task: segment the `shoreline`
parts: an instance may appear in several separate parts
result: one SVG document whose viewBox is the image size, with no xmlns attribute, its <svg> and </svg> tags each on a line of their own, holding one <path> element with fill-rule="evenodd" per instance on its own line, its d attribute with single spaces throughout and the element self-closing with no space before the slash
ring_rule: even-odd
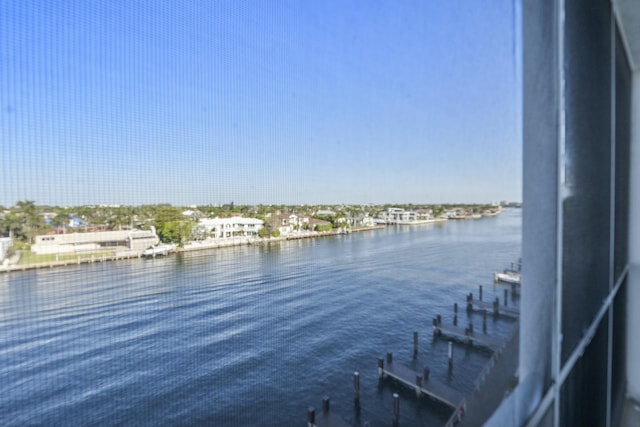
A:
<svg viewBox="0 0 640 427">
<path fill-rule="evenodd" d="M 266 239 L 262 238 L 250 238 L 244 237 L 205 242 L 189 242 L 185 247 L 176 249 L 173 253 L 180 253 L 247 245 L 261 245 L 274 243 L 291 240 L 296 240 L 314 238 L 330 237 L 347 234 L 384 229 L 383 225 L 356 228 L 346 232 L 331 231 L 325 232 L 310 232 L 306 234 L 279 237 Z M 54 261 L 47 261 L 35 263 L 8 265 L 0 265 L 0 273 L 6 273 L 39 269 L 59 267 L 84 264 L 92 264 L 98 262 L 104 262 L 144 258 L 141 252 L 125 251 L 117 252 L 112 255 L 78 255 L 77 258 Z"/>
<path fill-rule="evenodd" d="M 267 245 L 285 241 L 318 238 L 322 238 L 383 229 L 389 226 L 404 226 L 436 224 L 448 222 L 446 218 L 435 218 L 435 219 L 411 222 L 400 222 L 364 227 L 352 228 L 348 232 L 340 231 L 308 232 L 286 236 L 265 238 L 247 237 L 235 237 L 228 239 L 211 239 L 207 241 L 191 241 L 184 246 L 173 251 L 170 253 L 182 253 L 215 249 L 248 245 Z M 0 274 L 21 271 L 68 266 L 93 263 L 145 258 L 140 251 L 114 251 L 113 255 L 105 255 L 87 254 L 68 259 L 24 264 L 4 265 L 0 264 Z M 486 215 L 487 217 L 499 215 L 499 212 L 494 215 Z"/>
</svg>

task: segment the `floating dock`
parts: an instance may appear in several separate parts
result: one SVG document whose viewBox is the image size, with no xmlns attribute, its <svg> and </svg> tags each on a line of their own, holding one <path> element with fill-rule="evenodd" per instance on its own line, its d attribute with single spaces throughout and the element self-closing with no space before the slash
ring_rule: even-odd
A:
<svg viewBox="0 0 640 427">
<path fill-rule="evenodd" d="M 479 285 L 479 297 L 477 300 L 473 298 L 473 293 L 469 293 L 466 298 L 467 306 L 467 312 L 472 312 L 475 308 L 480 309 L 474 311 L 480 311 L 485 310 L 491 312 L 495 315 L 502 315 L 514 318 L 518 318 L 521 312 L 517 308 L 508 306 L 508 290 L 504 289 L 503 303 L 501 306 L 499 298 L 497 298 L 491 302 L 487 301 L 483 301 L 483 286 Z M 457 315 L 457 303 L 454 306 L 454 311 Z"/>
<path fill-rule="evenodd" d="M 465 398 L 463 394 L 448 386 L 436 380 L 430 378 L 430 373 L 429 368 L 425 368 L 423 373 L 418 373 L 403 365 L 393 363 L 393 358 L 392 353 L 387 353 L 386 364 L 384 359 L 378 359 L 378 367 L 380 379 L 386 375 L 404 384 L 410 388 L 415 389 L 418 395 L 427 395 L 433 399 L 453 408 L 457 409 L 464 404 Z"/>
<path fill-rule="evenodd" d="M 460 339 L 470 344 L 475 343 L 489 348 L 493 350 L 500 348 L 503 344 L 504 340 L 485 334 L 475 334 L 472 323 L 466 328 L 462 328 L 455 326 L 447 325 L 443 325 L 439 316 L 433 319 L 433 326 L 434 336 L 438 337 L 444 335 Z"/>
<path fill-rule="evenodd" d="M 497 299 L 491 302 L 484 301 L 471 299 L 467 298 L 467 307 L 468 311 L 485 311 L 490 312 L 496 315 L 509 317 L 513 318 L 517 318 L 520 316 L 520 312 L 517 308 L 501 305 Z"/>
</svg>

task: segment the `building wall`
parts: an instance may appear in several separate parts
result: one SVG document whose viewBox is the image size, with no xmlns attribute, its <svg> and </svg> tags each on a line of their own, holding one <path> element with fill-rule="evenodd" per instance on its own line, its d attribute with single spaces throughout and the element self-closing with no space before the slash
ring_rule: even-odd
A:
<svg viewBox="0 0 640 427">
<path fill-rule="evenodd" d="M 4 237 L 0 238 L 0 262 L 4 261 L 5 258 L 8 251 L 11 247 L 12 243 L 12 239 L 9 237 Z"/>
<path fill-rule="evenodd" d="M 126 247 L 132 250 L 142 250 L 158 243 L 159 239 L 154 230 L 126 230 L 124 231 L 114 231 L 64 234 L 56 235 L 42 235 L 34 237 L 35 242 L 31 248 L 32 252 L 39 254 L 57 254 L 96 251 L 106 247 Z"/>
<path fill-rule="evenodd" d="M 209 218 L 200 220 L 199 224 L 207 228 L 207 229 L 211 234 L 211 238 L 230 238 L 238 235 L 239 234 L 245 236 L 257 236 L 260 229 L 262 229 L 264 225 L 263 221 L 253 218 L 234 217 L 230 218 Z"/>
<path fill-rule="evenodd" d="M 640 296 L 637 279 L 626 273 L 629 260 L 627 247 L 634 247 L 637 266 L 638 232 L 628 228 L 640 219 L 638 208 L 638 123 L 638 77 L 633 77 L 609 1 L 523 0 L 523 182 L 524 186 L 522 291 L 521 295 L 519 384 L 485 426 L 517 425 L 538 426 L 618 425 L 624 398 L 625 380 L 629 389 L 639 384 L 640 345 L 626 342 L 638 339 Z M 633 138 L 633 155 L 629 156 L 630 142 Z M 632 78 L 636 84 L 632 96 Z"/>
<path fill-rule="evenodd" d="M 629 396 L 637 401 L 640 401 L 640 369 L 638 365 L 640 358 L 640 317 L 640 118 L 640 71 L 636 71 L 633 78 L 632 107 L 632 121 L 631 138 L 632 142 L 631 151 L 630 212 L 629 247 L 630 269 L 628 280 L 628 292 L 627 305 L 628 321 L 626 330 L 627 336 L 627 353 L 626 366 Z"/>
</svg>

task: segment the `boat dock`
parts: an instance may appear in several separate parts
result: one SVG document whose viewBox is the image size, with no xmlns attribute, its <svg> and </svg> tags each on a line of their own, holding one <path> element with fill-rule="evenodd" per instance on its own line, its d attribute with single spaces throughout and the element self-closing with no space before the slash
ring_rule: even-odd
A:
<svg viewBox="0 0 640 427">
<path fill-rule="evenodd" d="M 515 318 L 519 318 L 520 312 L 518 309 L 504 305 L 500 305 L 500 301 L 497 299 L 491 302 L 479 300 L 474 300 L 471 293 L 467 297 L 467 312 L 477 311 L 486 312 L 491 312 L 497 316 L 505 316 Z"/>
<path fill-rule="evenodd" d="M 393 363 L 393 357 L 392 353 L 387 353 L 386 360 L 386 364 L 384 359 L 378 359 L 378 367 L 380 379 L 386 375 L 404 384 L 410 388 L 415 389 L 418 395 L 426 395 L 453 408 L 458 408 L 465 399 L 463 394 L 448 386 L 436 380 L 430 378 L 430 372 L 429 368 L 425 368 L 423 373 L 418 373 L 403 365 Z"/>
<path fill-rule="evenodd" d="M 473 323 L 469 322 L 468 327 L 458 327 L 458 304 L 454 303 L 453 325 L 442 324 L 442 317 L 438 314 L 433 320 L 433 330 L 434 340 L 440 337 L 448 339 L 448 360 L 449 370 L 453 367 L 454 341 L 477 345 L 477 349 L 487 349 L 491 351 L 491 356 L 474 382 L 474 390 L 466 394 L 448 385 L 430 377 L 430 370 L 427 366 L 421 372 L 400 363 L 393 363 L 393 353 L 387 353 L 385 358 L 378 358 L 378 372 L 380 381 L 387 377 L 415 392 L 419 402 L 426 402 L 420 397 L 425 396 L 434 401 L 451 409 L 450 415 L 444 427 L 453 427 L 457 425 L 480 425 L 485 422 L 503 398 L 503 394 L 492 393 L 493 390 L 508 390 L 514 379 L 514 373 L 517 366 L 518 348 L 518 329 L 520 312 L 517 303 L 516 286 L 511 285 L 511 296 L 508 289 L 499 290 L 494 287 L 491 301 L 483 301 L 483 286 L 480 285 L 478 298 L 474 299 L 473 293 L 468 294 L 466 300 L 467 304 L 466 309 L 469 320 L 478 318 L 473 313 L 481 313 L 482 325 L 481 332 L 475 332 Z M 328 398 L 324 398 L 322 412 L 316 415 L 315 408 L 309 408 L 307 427 L 335 427 L 350 426 L 341 417 L 330 413 Z M 512 326 L 512 330 L 507 337 L 499 337 L 487 334 L 487 316 L 493 312 L 494 321 L 501 322 L 507 320 Z M 394 392 L 392 425 L 396 427 L 400 426 L 400 395 Z M 413 331 L 413 359 L 415 363 L 419 351 L 418 340 L 418 331 Z M 354 372 L 354 399 L 359 403 L 359 372 Z M 369 427 L 366 421 L 362 426 Z"/>
<path fill-rule="evenodd" d="M 467 328 L 461 328 L 457 326 L 449 325 L 443 325 L 440 316 L 433 319 L 433 326 L 434 336 L 438 337 L 444 335 L 458 339 L 461 339 L 468 344 L 475 343 L 486 347 L 493 350 L 501 347 L 504 340 L 483 333 L 482 335 L 476 334 L 474 332 L 473 324 L 469 324 Z"/>
<path fill-rule="evenodd" d="M 495 315 L 504 316 L 514 318 L 518 318 L 520 314 L 519 310 L 514 308 L 505 306 L 501 306 L 497 300 L 490 303 L 483 301 L 473 300 L 468 302 L 468 304 L 472 304 L 472 311 L 481 311 L 491 312 Z"/>
<path fill-rule="evenodd" d="M 383 379 L 385 375 L 415 390 L 418 397 L 425 395 L 454 409 L 452 417 L 457 419 L 463 415 L 466 403 L 465 396 L 456 390 L 436 380 L 430 378 L 430 369 L 426 366 L 421 374 L 403 365 L 393 363 L 393 357 L 392 353 L 387 353 L 386 360 L 382 358 L 378 359 L 378 364 L 379 378 Z"/>
<path fill-rule="evenodd" d="M 103 262 L 115 261 L 129 259 L 136 259 L 142 257 L 139 252 L 131 251 L 112 255 L 103 254 L 101 255 L 81 256 L 79 255 L 75 258 L 69 258 L 61 260 L 55 260 L 43 262 L 11 265 L 0 265 L 0 273 L 6 272 L 23 271 L 38 269 L 60 267 L 73 265 L 88 264 Z"/>
<path fill-rule="evenodd" d="M 519 318 L 520 312 L 517 308 L 508 306 L 508 290 L 504 289 L 503 305 L 501 305 L 498 297 L 494 300 L 490 302 L 486 301 L 483 301 L 483 286 L 479 285 L 479 299 L 473 299 L 473 293 L 469 293 L 466 298 L 467 308 L 467 312 L 478 311 L 491 311 L 495 316 L 502 315 L 514 318 Z M 457 315 L 457 303 L 454 307 L 455 312 Z M 511 295 L 514 295 L 513 291 Z"/>
</svg>

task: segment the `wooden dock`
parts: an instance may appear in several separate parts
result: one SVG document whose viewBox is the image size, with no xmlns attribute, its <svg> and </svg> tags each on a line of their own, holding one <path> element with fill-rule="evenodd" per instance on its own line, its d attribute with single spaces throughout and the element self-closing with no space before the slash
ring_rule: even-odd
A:
<svg viewBox="0 0 640 427">
<path fill-rule="evenodd" d="M 416 372 L 405 366 L 400 364 L 393 363 L 392 353 L 388 353 L 386 360 L 382 359 L 378 360 L 379 375 L 381 379 L 386 375 L 415 390 L 418 395 L 426 395 L 437 401 L 445 404 L 457 410 L 460 406 L 464 404 L 465 398 L 463 394 L 448 386 L 440 382 L 429 377 L 429 369 L 427 368 L 421 373 Z"/>
<path fill-rule="evenodd" d="M 495 315 L 503 315 L 509 317 L 518 318 L 520 314 L 519 308 L 508 306 L 508 290 L 504 289 L 503 305 L 500 304 L 500 300 L 497 296 L 494 301 L 483 301 L 483 286 L 479 285 L 479 298 L 474 300 L 473 293 L 469 293 L 466 297 L 467 307 L 467 312 L 472 312 L 476 308 L 480 311 L 484 310 L 491 312 Z M 457 304 L 454 305 L 454 310 L 457 315 Z"/>
<path fill-rule="evenodd" d="M 489 313 L 492 313 L 496 315 L 509 317 L 513 318 L 517 318 L 520 316 L 520 312 L 517 308 L 508 306 L 500 305 L 498 301 L 494 301 L 490 302 L 472 299 L 467 301 L 468 307 L 471 303 L 471 309 L 475 311 L 481 311 L 485 310 Z"/>
<path fill-rule="evenodd" d="M 433 326 L 434 336 L 438 337 L 439 336 L 445 335 L 459 339 L 470 344 L 475 343 L 489 348 L 493 350 L 500 348 L 505 341 L 483 333 L 479 334 L 475 333 L 472 325 L 466 328 L 462 328 L 450 325 L 444 325 L 437 318 L 433 318 Z"/>
</svg>

